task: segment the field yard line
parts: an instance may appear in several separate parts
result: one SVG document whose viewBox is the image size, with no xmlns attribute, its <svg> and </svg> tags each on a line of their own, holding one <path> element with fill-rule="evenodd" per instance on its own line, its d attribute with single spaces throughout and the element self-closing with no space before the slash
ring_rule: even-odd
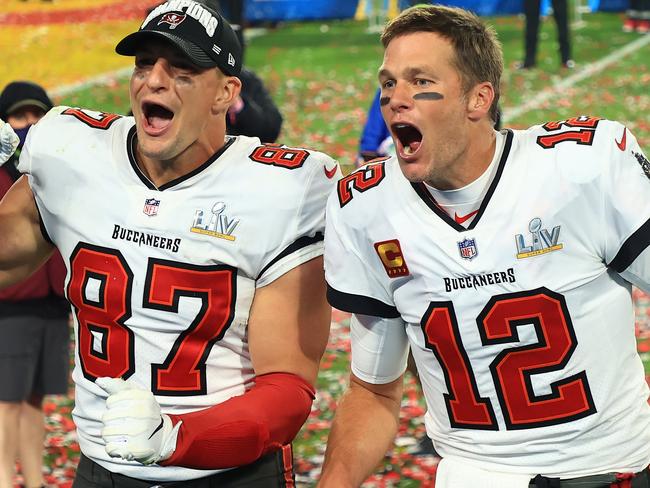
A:
<svg viewBox="0 0 650 488">
<path fill-rule="evenodd" d="M 557 82 L 534 97 L 525 103 L 515 107 L 509 108 L 504 112 L 503 117 L 505 122 L 512 120 L 531 110 L 538 108 L 545 102 L 564 90 L 597 73 L 626 56 L 640 49 L 650 42 L 650 35 L 645 35 L 615 51 L 600 60 L 585 66 L 574 74 Z"/>
<path fill-rule="evenodd" d="M 561 80 L 521 105 L 508 109 L 503 115 L 503 121 L 507 122 L 541 106 L 545 102 L 560 92 L 601 71 L 610 65 L 650 43 L 650 35 L 645 35 L 596 62 L 587 65 L 574 74 Z M 92 86 L 106 84 L 114 79 L 130 75 L 133 68 L 128 67 L 99 75 L 77 83 L 57 87 L 49 91 L 50 95 L 54 97 L 61 97 Z"/>
<path fill-rule="evenodd" d="M 133 67 L 128 67 L 117 70 L 92 77 L 80 82 L 60 86 L 48 91 L 49 95 L 53 97 L 60 97 L 97 85 L 104 85 L 116 79 L 130 75 L 133 71 Z"/>
</svg>

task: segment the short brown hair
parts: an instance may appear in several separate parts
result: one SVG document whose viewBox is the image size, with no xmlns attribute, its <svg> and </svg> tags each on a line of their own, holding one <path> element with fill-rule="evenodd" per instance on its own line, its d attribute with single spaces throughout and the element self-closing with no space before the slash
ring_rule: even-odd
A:
<svg viewBox="0 0 650 488">
<path fill-rule="evenodd" d="M 497 106 L 500 95 L 500 81 L 503 70 L 503 56 L 501 46 L 494 29 L 486 24 L 476 15 L 464 9 L 437 5 L 427 5 L 408 8 L 388 23 L 380 38 L 385 49 L 391 41 L 400 36 L 420 32 L 434 32 L 451 41 L 455 54 L 454 64 L 461 76 L 465 92 L 469 91 L 476 84 L 486 81 L 490 82 L 494 89 L 495 96 L 489 112 L 493 121 L 497 121 Z"/>
</svg>

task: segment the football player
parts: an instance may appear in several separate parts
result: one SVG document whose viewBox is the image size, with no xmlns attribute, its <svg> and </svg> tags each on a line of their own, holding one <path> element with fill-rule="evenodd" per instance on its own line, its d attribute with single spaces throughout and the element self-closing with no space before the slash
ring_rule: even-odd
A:
<svg viewBox="0 0 650 488">
<path fill-rule="evenodd" d="M 65 265 L 56 251 L 47 263 L 24 281 L 0 291 L 0 486 L 12 486 L 16 470 L 16 447 L 19 446 L 20 469 L 26 488 L 43 486 L 43 451 L 46 431 L 43 404 L 45 395 L 64 395 L 68 393 L 69 381 L 70 347 L 69 306 L 64 296 Z M 41 119 L 53 104 L 43 87 L 28 81 L 13 81 L 5 86 L 0 95 L 0 118 L 8 120 L 0 129 L 0 139 L 14 131 L 19 138 L 18 149 L 0 169 L 0 200 L 21 175 L 17 169 L 19 151 L 31 127 Z M 11 142 L 6 147 L 13 148 Z"/>
<path fill-rule="evenodd" d="M 428 408 L 424 423 L 441 459 L 436 478 L 437 488 L 577 486 L 584 487 L 626 486 L 647 487 L 650 456 L 650 409 L 643 365 L 636 351 L 631 285 L 650 291 L 650 165 L 633 134 L 621 123 L 585 116 L 550 122 L 524 130 L 493 130 L 503 65 L 501 49 L 493 30 L 466 10 L 435 5 L 409 9 L 389 23 L 382 36 L 385 51 L 379 75 L 383 116 L 395 142 L 396 156 L 372 163 L 343 178 L 328 202 L 325 255 L 329 303 L 351 313 L 352 362 L 350 387 L 338 407 L 328 445 L 320 487 L 358 487 L 383 457 L 397 431 L 403 376 L 410 347 L 416 363 Z"/>
<path fill-rule="evenodd" d="M 331 310 L 326 300 L 322 257 L 325 201 L 340 173 L 337 163 L 322 153 L 278 145 L 263 145 L 257 138 L 226 136 L 226 113 L 240 91 L 241 48 L 230 25 L 216 11 L 199 2 L 172 0 L 153 9 L 138 31 L 125 37 L 115 48 L 119 54 L 136 57 L 130 84 L 131 117 L 67 107 L 55 108 L 30 131 L 18 167 L 24 174 L 0 204 L 0 286 L 15 282 L 30 273 L 58 247 L 67 264 L 66 294 L 72 306 L 76 333 L 74 417 L 82 453 L 74 487 L 131 487 L 175 483 L 180 486 L 293 486 L 290 443 L 310 412 L 319 361 L 327 342 Z"/>
</svg>

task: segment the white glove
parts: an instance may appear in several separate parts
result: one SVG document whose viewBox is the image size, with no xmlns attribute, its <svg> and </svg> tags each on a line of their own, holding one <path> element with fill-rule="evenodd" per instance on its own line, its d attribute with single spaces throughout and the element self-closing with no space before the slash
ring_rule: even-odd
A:
<svg viewBox="0 0 650 488">
<path fill-rule="evenodd" d="M 102 417 L 104 426 L 101 432 L 102 438 L 106 444 L 105 450 L 112 457 L 118 457 L 130 461 L 134 460 L 146 465 L 167 459 L 172 455 L 175 449 L 179 431 L 182 421 L 173 426 L 170 417 L 161 413 L 160 406 L 151 391 L 143 389 L 119 378 L 102 377 L 96 379 L 95 383 L 109 394 L 106 403 L 107 410 Z"/>
<path fill-rule="evenodd" d="M 20 141 L 18 137 L 10 125 L 0 119 L 0 166 L 8 160 L 15 151 Z"/>
</svg>

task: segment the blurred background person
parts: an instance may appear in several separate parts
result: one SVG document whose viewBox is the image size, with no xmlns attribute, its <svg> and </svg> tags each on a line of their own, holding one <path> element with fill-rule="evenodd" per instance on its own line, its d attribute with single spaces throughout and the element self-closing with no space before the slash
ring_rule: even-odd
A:
<svg viewBox="0 0 650 488">
<path fill-rule="evenodd" d="M 518 69 L 529 69 L 535 67 L 538 43 L 538 39 L 540 20 L 540 8 L 541 0 L 524 0 L 525 26 L 525 57 L 522 63 L 518 64 Z M 575 67 L 575 63 L 571 58 L 571 51 L 568 14 L 567 0 L 552 0 L 552 4 L 553 16 L 557 27 L 557 31 L 560 55 L 560 59 L 562 67 L 571 69 Z"/>
<path fill-rule="evenodd" d="M 639 33 L 646 34 L 650 32 L 650 0 L 630 0 L 629 7 L 626 12 L 626 18 L 623 25 L 623 32 L 631 32 L 635 31 Z"/>
<path fill-rule="evenodd" d="M 263 142 L 275 142 L 280 134 L 282 123 L 282 116 L 264 83 L 253 71 L 244 67 L 241 71 L 239 77 L 242 83 L 241 93 L 235 102 L 230 108 L 226 119 L 227 133 L 231 135 L 241 135 L 257 137 Z M 245 65 L 245 51 L 246 43 L 244 35 L 245 22 L 244 5 L 243 0 L 205 0 L 205 3 L 224 15 L 231 24 L 240 42 Z"/>
<path fill-rule="evenodd" d="M 241 135 L 257 137 L 263 142 L 275 142 L 280 133 L 282 124 L 282 116 L 279 110 L 261 79 L 252 71 L 244 67 L 238 76 L 242 83 L 241 93 L 235 102 L 230 108 L 226 119 L 227 133 L 231 135 Z"/>
<path fill-rule="evenodd" d="M 45 434 L 45 425 L 42 407 L 45 394 L 67 394 L 69 363 L 69 307 L 63 296 L 65 266 L 57 251 L 34 275 L 23 282 L 0 292 L 0 487 L 12 487 L 16 460 L 19 459 L 25 488 L 43 487 L 42 465 Z M 0 95 L 0 118 L 10 124 L 20 138 L 19 151 L 0 168 L 0 199 L 20 176 L 16 168 L 19 153 L 29 130 L 53 105 L 43 87 L 26 81 L 17 81 L 7 85 Z"/>
</svg>

